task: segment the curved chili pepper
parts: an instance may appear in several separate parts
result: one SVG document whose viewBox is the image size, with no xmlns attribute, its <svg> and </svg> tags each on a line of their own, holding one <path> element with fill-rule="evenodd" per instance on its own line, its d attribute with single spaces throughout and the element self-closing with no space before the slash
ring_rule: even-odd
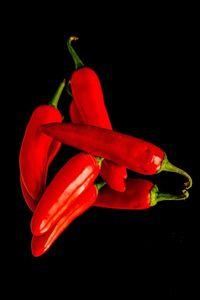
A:
<svg viewBox="0 0 200 300">
<path fill-rule="evenodd" d="M 138 210 L 147 209 L 151 207 L 156 205 L 158 202 L 168 200 L 184 200 L 188 198 L 189 194 L 186 190 L 182 191 L 182 195 L 174 195 L 166 193 L 160 193 L 157 186 L 152 182 L 148 180 L 142 179 L 138 179 L 128 178 L 126 184 L 126 192 L 122 193 L 117 192 L 111 189 L 107 186 L 102 189 L 99 193 L 96 201 L 93 205 L 98 207 L 115 209 Z"/>
<path fill-rule="evenodd" d="M 49 105 L 42 105 L 38 107 L 34 110 L 26 128 L 24 136 L 22 142 L 19 157 L 19 163 L 21 178 L 24 186 L 30 195 L 34 200 L 38 201 L 42 194 L 44 190 L 46 183 L 47 170 L 49 165 L 57 153 L 61 144 L 51 138 L 44 135 L 40 130 L 40 125 L 52 122 L 62 122 L 62 116 L 57 107 L 58 102 L 62 92 L 65 85 L 65 79 L 60 85 L 52 100 L 49 103 Z"/>
<path fill-rule="evenodd" d="M 24 185 L 20 174 L 20 184 L 23 197 L 24 198 L 26 203 L 31 211 L 34 212 L 35 209 L 37 204 L 37 201 L 34 200 L 29 193 Z M 48 167 L 59 150 L 61 145 L 62 144 L 56 141 L 53 141 L 49 149 L 48 154 L 48 161 L 47 165 L 46 172 L 47 173 Z M 47 174 L 45 175 L 47 176 Z"/>
<path fill-rule="evenodd" d="M 61 234 L 72 222 L 75 219 L 82 214 L 90 207 L 94 204 L 97 198 L 99 188 L 101 187 L 100 184 L 93 184 L 90 186 L 79 195 L 73 203 L 69 206 L 67 210 L 53 227 L 41 236 L 37 236 L 33 235 L 31 245 L 32 252 L 33 256 L 39 256 L 45 253 L 51 246 Z"/>
<path fill-rule="evenodd" d="M 41 198 L 33 215 L 31 222 L 31 230 L 34 235 L 40 235 L 44 233 L 52 227 L 60 218 L 66 211 L 71 204 L 76 202 L 77 197 L 90 185 L 92 184 L 98 175 L 100 170 L 101 158 L 96 158 L 89 154 L 84 153 L 80 153 L 70 159 L 60 170 L 56 175 L 51 182 L 47 187 Z"/>
<path fill-rule="evenodd" d="M 67 43 L 69 51 L 74 61 L 76 70 L 73 73 L 70 82 L 72 93 L 74 99 L 70 107 L 70 115 L 72 122 L 76 123 L 80 123 L 97 126 L 102 128 L 113 129 L 105 106 L 103 93 L 99 79 L 96 73 L 92 69 L 85 67 L 83 63 L 75 51 L 72 47 L 71 42 L 78 39 L 77 37 L 70 37 Z M 124 180 L 127 176 L 126 168 L 118 165 L 110 161 L 105 161 L 104 159 L 100 173 L 101 177 L 115 190 L 123 192 L 125 189 L 125 185 Z"/>
<path fill-rule="evenodd" d="M 97 156 L 103 157 L 121 165 L 122 165 L 131 170 L 146 175 L 152 175 L 162 171 L 175 172 L 186 177 L 188 181 L 184 184 L 188 190 L 192 185 L 192 178 L 184 171 L 170 163 L 164 151 L 160 148 L 151 143 L 138 138 L 110 130 L 89 125 L 65 123 L 62 124 L 56 123 L 41 125 L 43 132 L 61 142 Z"/>
<path fill-rule="evenodd" d="M 81 115 L 83 121 L 87 124 L 88 122 L 92 125 L 95 125 L 100 127 L 112 129 L 112 126 L 105 106 L 103 94 L 100 82 L 98 77 L 96 73 L 92 69 L 85 67 L 83 63 L 80 59 L 75 51 L 71 45 L 71 41 L 79 39 L 76 37 L 70 37 L 67 42 L 68 49 L 74 61 L 76 70 L 73 73 L 70 82 L 72 93 L 76 106 L 78 110 Z"/>
</svg>

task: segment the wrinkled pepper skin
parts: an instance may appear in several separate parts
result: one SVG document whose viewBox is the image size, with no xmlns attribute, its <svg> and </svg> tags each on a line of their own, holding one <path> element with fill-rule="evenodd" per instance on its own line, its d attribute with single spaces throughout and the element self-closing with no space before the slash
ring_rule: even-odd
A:
<svg viewBox="0 0 200 300">
<path fill-rule="evenodd" d="M 53 138 L 64 144 L 72 146 L 81 150 L 110 160 L 124 166 L 133 171 L 144 174 L 149 175 L 157 173 L 161 165 L 165 155 L 164 151 L 152 144 L 143 140 L 124 134 L 114 131 L 89 125 L 81 124 L 61 123 L 63 124 L 55 123 L 42 125 L 42 131 Z"/>
<path fill-rule="evenodd" d="M 188 173 L 169 162 L 165 153 L 162 149 L 151 143 L 141 139 L 114 131 L 89 125 L 65 123 L 62 124 L 56 123 L 41 125 L 43 132 L 60 142 L 74 147 L 97 156 L 99 156 L 112 161 L 131 170 L 144 175 L 152 175 L 164 171 L 178 173 L 186 178 L 185 187 L 187 189 L 191 188 L 192 184 L 192 179 Z"/>
<path fill-rule="evenodd" d="M 75 202 L 82 192 L 92 184 L 98 175 L 100 170 L 100 166 L 101 162 L 96 158 L 89 154 L 83 153 L 79 153 L 70 159 L 59 171 L 47 187 L 40 200 L 33 215 L 31 222 L 31 230 L 33 234 L 37 236 L 43 234 L 56 224 L 61 217 L 67 210 L 70 205 Z"/>
<path fill-rule="evenodd" d="M 37 236 L 33 236 L 32 239 L 31 245 L 32 255 L 36 257 L 40 256 L 45 253 L 62 233 L 72 222 L 75 219 L 82 214 L 91 206 L 95 203 L 97 197 L 98 191 L 95 185 L 91 185 L 85 190 L 79 196 L 68 208 L 67 210 L 61 217 L 56 224 L 45 233 L 43 235 Z"/>
</svg>

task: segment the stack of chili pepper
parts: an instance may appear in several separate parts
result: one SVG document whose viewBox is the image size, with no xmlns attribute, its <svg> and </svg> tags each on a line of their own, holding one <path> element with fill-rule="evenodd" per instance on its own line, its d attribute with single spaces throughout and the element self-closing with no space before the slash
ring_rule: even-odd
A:
<svg viewBox="0 0 200 300">
<path fill-rule="evenodd" d="M 70 106 L 69 113 L 72 123 L 62 123 L 63 117 L 57 107 L 58 102 L 66 84 L 65 79 L 60 85 L 53 98 L 48 105 L 41 105 L 33 112 L 26 129 L 21 146 L 19 158 L 21 191 L 27 204 L 33 213 L 31 221 L 31 231 L 33 235 L 31 244 L 32 254 L 38 256 L 44 254 L 72 221 L 92 206 L 116 209 L 147 209 L 164 200 L 183 200 L 189 197 L 188 189 L 192 186 L 192 178 L 184 171 L 170 163 L 164 151 L 151 143 L 113 130 L 106 108 L 99 78 L 93 70 L 85 66 L 70 43 L 78 38 L 70 37 L 67 44 L 70 53 L 74 61 L 76 69 L 73 73 L 67 87 L 68 93 L 73 97 Z M 186 177 L 185 186 L 180 195 L 173 195 L 159 192 L 157 185 L 146 179 L 139 179 L 127 178 L 126 168 L 138 173 L 146 175 L 152 175 L 162 171 L 175 172 Z M 61 144 L 73 146 L 81 151 L 66 162 L 46 187 L 46 182 L 49 166 L 59 151 Z M 95 182 L 99 174 L 104 181 Z"/>
</svg>

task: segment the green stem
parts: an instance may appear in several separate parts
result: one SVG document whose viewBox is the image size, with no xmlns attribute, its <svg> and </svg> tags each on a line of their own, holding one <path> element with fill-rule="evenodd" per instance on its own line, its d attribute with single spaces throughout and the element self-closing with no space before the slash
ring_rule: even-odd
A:
<svg viewBox="0 0 200 300">
<path fill-rule="evenodd" d="M 188 198 L 189 196 L 189 195 L 188 191 L 184 190 L 183 190 L 181 195 L 176 195 L 168 193 L 160 193 L 158 189 L 157 184 L 156 186 L 155 184 L 150 193 L 150 206 L 154 206 L 155 205 L 159 202 L 164 201 L 169 201 L 184 200 Z"/>
<path fill-rule="evenodd" d="M 185 184 L 186 189 L 187 189 L 191 188 L 192 184 L 192 179 L 188 173 L 181 169 L 175 166 L 171 163 L 168 160 L 166 155 L 166 153 L 160 169 L 159 172 L 164 171 L 170 172 L 174 172 L 179 174 L 187 178 L 188 180 Z"/>
<path fill-rule="evenodd" d="M 101 169 L 102 161 L 105 159 L 103 158 L 98 156 L 96 157 L 95 157 Z"/>
<path fill-rule="evenodd" d="M 102 181 L 103 182 L 95 183 L 95 185 L 98 191 L 104 186 L 106 185 L 106 182 Z"/>
<path fill-rule="evenodd" d="M 73 48 L 71 44 L 72 41 L 74 41 L 78 40 L 78 37 L 71 36 L 67 41 L 67 46 L 70 53 L 73 59 L 75 64 L 75 68 L 77 69 L 83 67 L 84 65 L 83 63 Z"/>
<path fill-rule="evenodd" d="M 60 84 L 52 99 L 50 100 L 48 104 L 54 106 L 56 108 L 57 108 L 58 102 L 62 93 L 63 90 L 66 84 L 66 80 L 64 79 L 62 83 L 60 83 Z"/>
</svg>

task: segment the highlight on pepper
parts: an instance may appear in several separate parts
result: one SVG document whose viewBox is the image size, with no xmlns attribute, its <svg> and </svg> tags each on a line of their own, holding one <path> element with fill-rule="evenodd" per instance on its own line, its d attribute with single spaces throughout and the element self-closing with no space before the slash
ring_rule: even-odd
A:
<svg viewBox="0 0 200 300">
<path fill-rule="evenodd" d="M 78 41 L 77 37 L 71 36 L 67 41 L 67 49 L 69 53 L 69 59 L 73 60 L 75 66 L 71 71 L 71 76 L 60 83 L 52 99 L 35 108 L 26 126 L 21 144 L 19 156 L 19 183 L 21 187 L 21 192 L 27 206 L 31 210 L 32 214 L 30 225 L 32 235 L 31 246 L 32 255 L 36 257 L 43 255 L 54 245 L 56 241 L 75 219 L 93 206 L 98 208 L 124 210 L 138 210 L 151 209 L 163 201 L 180 201 L 185 200 L 190 196 L 188 191 L 192 186 L 192 178 L 186 171 L 176 166 L 169 161 L 166 154 L 169 149 L 162 149 L 158 146 L 142 139 L 113 130 L 112 123 L 107 110 L 102 86 L 98 74 L 83 61 L 72 46 L 72 41 Z M 165 193 L 160 191 L 157 184 L 150 180 L 150 175 L 155 175 L 164 171 L 176 173 L 184 177 L 184 183 L 178 194 Z M 53 178 L 49 178 L 49 167 L 60 155 L 59 150 L 61 145 L 73 147 L 80 151 L 66 161 Z M 58 106 L 60 98 L 64 98 L 68 104 L 69 111 L 61 111 Z M 131 178 L 127 173 L 127 169 L 143 175 L 143 178 Z M 63 117 L 66 113 L 71 122 L 64 122 Z"/>
</svg>

